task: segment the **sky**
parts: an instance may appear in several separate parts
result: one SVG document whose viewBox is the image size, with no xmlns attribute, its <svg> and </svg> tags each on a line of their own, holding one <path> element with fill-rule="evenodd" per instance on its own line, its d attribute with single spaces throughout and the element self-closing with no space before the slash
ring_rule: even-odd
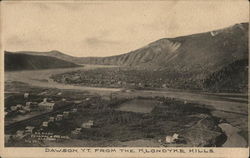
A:
<svg viewBox="0 0 250 158">
<path fill-rule="evenodd" d="M 209 31 L 226 27 L 238 23 L 249 21 L 249 6 L 248 1 L 218 1 L 214 0 L 210 1 L 195 1 L 187 0 L 185 1 L 112 1 L 106 1 L 102 2 L 98 1 L 68 1 L 64 2 L 54 1 L 41 2 L 37 1 L 29 2 L 19 2 L 15 1 L 5 2 L 1 3 L 2 32 L 2 49 L 10 51 L 46 51 L 57 50 L 73 56 L 108 56 L 122 54 L 137 49 L 161 38 L 169 38 L 197 33 Z"/>
</svg>

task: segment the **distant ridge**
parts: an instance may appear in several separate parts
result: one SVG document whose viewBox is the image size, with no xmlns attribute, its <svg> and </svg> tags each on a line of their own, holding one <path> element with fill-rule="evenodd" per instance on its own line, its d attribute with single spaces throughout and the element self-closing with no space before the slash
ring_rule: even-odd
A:
<svg viewBox="0 0 250 158">
<path fill-rule="evenodd" d="M 4 56 L 5 60 L 4 61 L 5 71 L 9 71 L 28 70 L 49 69 L 54 68 L 63 68 L 74 67 L 78 67 L 79 65 L 70 62 L 55 58 L 56 57 L 45 56 L 33 55 L 18 53 L 13 53 L 5 51 Z"/>
<path fill-rule="evenodd" d="M 174 69 L 177 71 L 208 71 L 217 69 L 234 62 L 235 61 L 248 58 L 248 23 L 241 23 L 226 28 L 213 31 L 186 36 L 179 37 L 173 38 L 167 38 L 161 39 L 149 44 L 144 47 L 130 52 L 125 54 L 114 56 L 98 58 L 83 58 L 81 63 L 96 64 L 105 64 L 118 65 L 152 67 L 158 67 L 166 69 Z"/>
<path fill-rule="evenodd" d="M 64 54 L 58 51 L 42 52 L 23 51 L 18 53 L 37 55 L 42 55 L 55 57 L 60 59 L 78 64 L 89 64 L 112 65 L 117 65 L 130 66 L 154 68 L 167 69 L 178 71 L 214 71 L 219 69 L 238 60 L 244 59 L 248 58 L 248 37 L 249 23 L 241 23 L 226 28 L 203 33 L 173 38 L 166 38 L 158 40 L 136 50 L 124 54 L 106 57 L 75 57 Z"/>
</svg>

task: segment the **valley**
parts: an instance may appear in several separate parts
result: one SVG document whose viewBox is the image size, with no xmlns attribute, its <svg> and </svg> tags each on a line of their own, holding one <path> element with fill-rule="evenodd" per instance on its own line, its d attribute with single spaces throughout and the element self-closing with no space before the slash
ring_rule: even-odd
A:
<svg viewBox="0 0 250 158">
<path fill-rule="evenodd" d="M 108 137 L 104 134 L 90 136 L 88 131 L 82 132 L 88 135 L 81 137 L 85 143 L 79 143 L 77 138 L 55 142 L 47 140 L 43 140 L 44 146 L 63 146 L 64 142 L 73 146 L 76 144 L 80 145 L 95 146 L 123 146 L 131 141 L 143 140 L 155 146 L 162 146 L 169 145 L 158 142 L 158 139 L 163 139 L 164 135 L 171 133 L 171 131 L 167 131 L 157 135 L 153 131 L 171 128 L 163 125 L 162 119 L 169 122 L 165 122 L 170 126 L 170 121 L 174 126 L 179 125 L 173 132 L 180 132 L 185 139 L 179 144 L 174 144 L 177 146 L 189 146 L 192 144 L 196 146 L 200 146 L 208 145 L 211 140 L 218 136 L 219 133 L 213 131 L 214 126 L 209 133 L 212 137 L 207 140 L 206 144 L 199 144 L 200 138 L 195 139 L 180 130 L 187 126 L 187 131 L 192 130 L 192 132 L 199 132 L 197 128 L 201 128 L 199 124 L 193 127 L 196 121 L 212 117 L 216 127 L 220 121 L 229 123 L 240 131 L 244 140 L 247 132 L 247 103 L 244 99 L 246 94 L 218 93 L 208 93 L 196 91 L 187 91 L 166 89 L 162 88 L 148 89 L 140 89 L 92 87 L 73 85 L 55 82 L 51 78 L 52 75 L 74 71 L 83 70 L 94 70 L 104 66 L 94 65 L 85 65 L 84 67 L 59 69 L 41 70 L 33 70 L 17 72 L 5 72 L 5 86 L 8 91 L 8 95 L 12 95 L 17 92 L 21 94 L 27 92 L 34 95 L 41 94 L 41 97 L 48 97 L 53 100 L 63 98 L 70 102 L 77 101 L 81 101 L 70 108 L 78 107 L 78 113 L 82 106 L 85 109 L 78 114 L 85 117 L 78 118 L 78 115 L 73 115 L 76 120 L 84 120 L 92 119 L 98 122 L 107 119 L 106 116 L 112 114 L 113 119 L 119 116 L 122 122 L 117 122 L 117 125 L 107 125 L 107 127 L 100 125 L 101 128 L 96 127 L 88 130 L 94 130 L 102 133 L 100 129 L 105 129 L 105 131 L 114 130 L 117 132 L 121 130 L 129 133 L 119 133 L 117 138 L 113 135 L 110 136 L 111 140 L 107 142 L 107 139 L 100 140 L 101 137 Z M 143 120 L 144 115 L 149 118 L 158 116 L 153 123 L 158 127 L 145 125 L 153 129 L 152 133 L 148 136 L 137 133 L 132 134 L 130 139 L 127 134 L 132 132 L 131 129 L 126 129 L 131 125 L 124 125 L 125 121 L 129 123 L 137 122 L 133 119 Z M 82 101 L 89 97 L 100 97 L 101 100 L 94 99 L 90 102 Z M 217 145 L 226 141 L 223 134 L 216 143 Z M 167 101 L 166 106 L 171 109 L 168 113 L 160 114 L 167 111 L 164 107 L 165 101 Z M 128 105 L 122 103 L 124 99 L 132 101 Z M 192 112 L 186 116 L 184 114 L 185 109 Z M 137 98 L 146 99 L 142 102 L 133 100 Z M 58 131 L 62 135 L 70 133 L 68 130 L 62 133 Z M 64 122 L 63 124 L 73 124 L 71 118 L 68 123 Z M 23 145 L 22 141 L 14 145 Z M 67 94 L 74 93 L 74 98 Z M 196 114 L 191 113 L 196 109 L 198 110 Z M 38 144 L 24 144 L 29 145 L 41 146 Z M 66 93 L 61 96 L 56 96 L 60 93 Z M 236 102 L 228 99 L 236 98 Z M 36 126 L 40 123 L 36 122 L 32 125 Z M 135 129 L 141 127 L 136 124 Z M 49 93 L 42 94 L 49 90 Z M 80 125 L 76 125 L 71 128 L 77 127 Z M 98 102 L 98 104 L 94 103 L 94 100 Z M 141 109 L 139 104 L 143 104 Z M 132 106 L 136 104 L 137 108 Z M 183 120 L 189 121 L 184 123 Z M 113 66 L 105 66 L 109 68 Z M 184 143 L 188 139 L 189 142 Z M 153 116 L 155 112 L 157 115 Z M 143 145 L 147 146 L 147 143 Z M 122 101 L 121 103 L 116 103 Z M 182 122 L 185 124 L 180 124 Z"/>
<path fill-rule="evenodd" d="M 55 50 L 47 52 L 22 51 L 18 52 L 5 51 L 5 71 L 4 75 L 5 83 L 5 145 L 9 147 L 29 146 L 36 147 L 60 146 L 103 147 L 129 147 L 133 146 L 156 147 L 246 147 L 248 143 L 248 53 L 248 23 L 240 23 L 219 30 L 172 38 L 163 38 L 135 50 L 119 55 L 104 57 L 74 57 Z"/>
</svg>

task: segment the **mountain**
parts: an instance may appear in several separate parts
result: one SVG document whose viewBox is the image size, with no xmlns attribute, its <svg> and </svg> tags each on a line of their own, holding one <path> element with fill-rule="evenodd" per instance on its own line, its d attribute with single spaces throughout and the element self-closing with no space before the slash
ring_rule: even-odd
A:
<svg viewBox="0 0 250 158">
<path fill-rule="evenodd" d="M 78 67 L 79 65 L 53 57 L 48 56 L 32 55 L 20 53 L 13 53 L 5 51 L 4 56 L 5 59 L 4 60 L 5 71 L 9 71 L 26 70 L 48 69 L 53 68 L 63 68 L 74 67 Z"/>
<path fill-rule="evenodd" d="M 52 50 L 52 51 L 45 52 L 29 51 L 24 51 L 10 52 L 14 54 L 19 54 L 19 53 L 23 54 L 34 55 L 44 56 L 55 57 L 55 58 L 70 62 L 72 62 L 78 64 L 82 64 L 79 62 L 80 58 L 79 57 L 75 57 L 68 55 L 56 50 Z"/>
<path fill-rule="evenodd" d="M 91 64 L 106 64 L 115 65 L 138 66 L 158 67 L 178 71 L 212 71 L 220 69 L 224 66 L 234 62 L 234 61 L 248 58 L 248 23 L 242 23 L 231 26 L 227 28 L 204 33 L 197 34 L 173 38 L 164 38 L 149 44 L 144 47 L 130 52 L 125 54 L 114 56 L 99 58 L 86 58 L 82 59 L 82 63 Z"/>
<path fill-rule="evenodd" d="M 117 65 L 137 67 L 141 67 L 165 69 L 181 72 L 213 72 L 218 70 L 229 64 L 233 63 L 235 61 L 243 59 L 248 59 L 248 23 L 241 23 L 225 28 L 203 33 L 173 38 L 166 38 L 158 40 L 136 50 L 124 54 L 106 57 L 75 57 L 64 54 L 58 51 L 42 52 L 33 52 L 29 51 L 17 52 L 27 54 L 49 56 L 78 64 L 89 64 L 112 65 Z"/>
<path fill-rule="evenodd" d="M 164 76 L 168 76 L 174 85 L 178 85 L 180 87 L 197 87 L 194 89 L 200 89 L 212 91 L 243 92 L 247 92 L 248 82 L 248 37 L 249 23 L 240 23 L 229 27 L 208 32 L 172 38 L 164 38 L 156 41 L 136 50 L 120 55 L 105 57 L 75 57 L 64 54 L 58 51 L 42 52 L 30 52 L 32 51 L 15 52 L 14 55 L 23 54 L 35 56 L 51 59 L 65 60 L 64 62 L 79 64 L 119 65 L 127 66 L 133 69 L 141 69 L 152 70 L 157 72 L 161 71 Z M 13 69 L 11 63 L 18 59 L 15 59 L 10 62 L 6 61 L 7 69 Z M 182 78 L 173 76 L 190 76 Z M 52 63 L 52 61 L 50 67 L 54 67 Z M 49 66 L 43 64 L 38 65 Z M 18 68 L 14 66 L 16 70 Z"/>
</svg>

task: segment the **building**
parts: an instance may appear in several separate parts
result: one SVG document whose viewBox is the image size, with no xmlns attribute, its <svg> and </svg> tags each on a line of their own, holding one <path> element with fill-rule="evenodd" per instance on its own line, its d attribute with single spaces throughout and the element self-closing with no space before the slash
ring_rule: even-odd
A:
<svg viewBox="0 0 250 158">
<path fill-rule="evenodd" d="M 62 137 L 59 135 L 54 135 L 54 138 L 59 139 Z"/>
<path fill-rule="evenodd" d="M 5 133 L 4 138 L 5 143 L 9 142 L 11 135 L 6 134 Z"/>
<path fill-rule="evenodd" d="M 93 125 L 94 121 L 92 120 L 90 120 L 87 122 L 82 123 L 81 127 L 84 128 L 91 128 Z"/>
<path fill-rule="evenodd" d="M 56 121 L 61 121 L 63 119 L 63 115 L 59 114 L 56 116 Z"/>
<path fill-rule="evenodd" d="M 54 122 L 55 120 L 55 118 L 53 117 L 49 117 L 49 121 L 47 122 Z"/>
<path fill-rule="evenodd" d="M 66 99 L 64 98 L 62 98 L 62 101 L 66 101 Z"/>
<path fill-rule="evenodd" d="M 77 135 L 81 133 L 82 128 L 77 128 L 72 131 L 71 132 L 72 135 Z"/>
<path fill-rule="evenodd" d="M 25 131 L 25 133 L 33 133 L 33 132 L 35 128 L 36 127 L 30 126 L 26 126 Z"/>
<path fill-rule="evenodd" d="M 166 88 L 167 86 L 167 84 L 164 84 L 163 83 L 162 88 Z"/>
<path fill-rule="evenodd" d="M 24 98 L 27 99 L 29 97 L 29 93 L 24 93 Z"/>
<path fill-rule="evenodd" d="M 53 110 L 55 103 L 53 103 L 47 102 L 47 98 L 46 98 L 42 101 L 44 102 L 39 103 L 38 106 L 39 108 L 45 110 L 49 110 L 49 111 Z"/>
<path fill-rule="evenodd" d="M 166 136 L 166 143 L 173 143 L 178 139 L 179 135 L 175 133 L 173 136 Z"/>
<path fill-rule="evenodd" d="M 69 112 L 68 111 L 64 111 L 63 113 L 63 117 L 66 118 L 70 117 L 69 116 Z"/>
<path fill-rule="evenodd" d="M 74 107 L 71 111 L 73 112 L 71 113 L 76 113 L 77 111 L 76 107 L 75 109 Z"/>
<path fill-rule="evenodd" d="M 24 110 L 18 110 L 18 112 L 22 114 L 26 114 L 28 112 Z"/>
<path fill-rule="evenodd" d="M 23 106 L 25 107 L 21 108 L 27 112 L 30 112 L 31 111 L 30 106 Z"/>
<path fill-rule="evenodd" d="M 25 102 L 27 103 L 24 105 L 29 106 L 33 103 L 31 102 Z"/>
<path fill-rule="evenodd" d="M 17 107 L 16 106 L 12 106 L 10 107 L 11 111 L 16 111 L 17 109 Z"/>
<path fill-rule="evenodd" d="M 16 107 L 18 108 L 22 108 L 22 105 L 21 104 L 17 104 Z"/>
<path fill-rule="evenodd" d="M 43 127 L 48 127 L 48 122 L 46 121 L 45 120 L 42 124 Z"/>
<path fill-rule="evenodd" d="M 21 138 L 25 137 L 24 131 L 23 130 L 20 130 L 16 131 L 16 138 L 23 139 Z"/>
</svg>

